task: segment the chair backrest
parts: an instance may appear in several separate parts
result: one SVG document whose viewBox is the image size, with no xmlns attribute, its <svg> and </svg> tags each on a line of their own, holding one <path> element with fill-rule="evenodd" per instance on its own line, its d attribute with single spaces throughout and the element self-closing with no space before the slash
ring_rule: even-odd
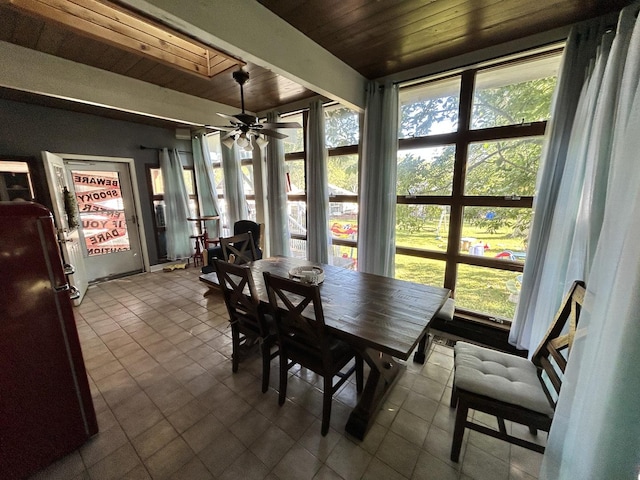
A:
<svg viewBox="0 0 640 480">
<path fill-rule="evenodd" d="M 275 318 L 278 337 L 281 347 L 286 351 L 290 349 L 316 357 L 323 357 L 328 354 L 326 346 L 325 324 L 321 299 L 318 285 L 306 284 L 294 280 L 263 272 L 265 284 L 269 300 L 271 315 Z"/>
<path fill-rule="evenodd" d="M 256 249 L 251 231 L 229 237 L 221 238 L 220 241 L 222 249 L 223 257 L 228 263 L 233 258 L 233 263 L 240 264 L 251 262 L 259 258 Z"/>
<path fill-rule="evenodd" d="M 562 380 L 566 367 L 568 358 L 573 342 L 586 290 L 584 282 L 576 280 L 564 297 L 562 305 L 556 314 L 554 320 L 534 354 L 532 358 L 533 363 L 539 368 L 542 384 L 551 403 L 555 405 L 562 384 Z M 548 384 L 543 378 L 545 373 L 556 395 L 552 395 Z"/>
<path fill-rule="evenodd" d="M 213 262 L 216 270 L 219 282 L 222 289 L 226 305 L 230 318 L 231 323 L 238 322 L 243 326 L 251 329 L 258 335 L 262 337 L 266 336 L 268 332 L 263 316 L 253 277 L 250 268 L 245 265 L 237 265 L 217 259 Z"/>
<path fill-rule="evenodd" d="M 238 235 L 244 233 L 251 232 L 252 234 L 255 247 L 258 248 L 260 244 L 261 238 L 261 225 L 251 220 L 239 220 L 234 223 L 233 232 L 233 236 Z"/>
</svg>

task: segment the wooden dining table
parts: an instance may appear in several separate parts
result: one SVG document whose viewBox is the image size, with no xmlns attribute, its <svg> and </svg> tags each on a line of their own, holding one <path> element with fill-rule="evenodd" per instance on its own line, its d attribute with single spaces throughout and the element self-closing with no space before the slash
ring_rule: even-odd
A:
<svg viewBox="0 0 640 480">
<path fill-rule="evenodd" d="M 260 302 L 269 303 L 262 272 L 288 277 L 289 271 L 295 267 L 315 265 L 324 270 L 324 281 L 319 285 L 326 325 L 332 334 L 350 343 L 370 366 L 370 370 L 365 387 L 345 427 L 348 433 L 359 439 L 363 439 L 387 393 L 405 367 L 401 361 L 407 360 L 425 333 L 431 320 L 450 295 L 450 290 L 442 288 L 365 273 L 290 257 L 272 257 L 255 261 L 250 264 Z M 215 273 L 200 275 L 200 280 L 211 286 L 218 286 L 218 280 Z"/>
</svg>

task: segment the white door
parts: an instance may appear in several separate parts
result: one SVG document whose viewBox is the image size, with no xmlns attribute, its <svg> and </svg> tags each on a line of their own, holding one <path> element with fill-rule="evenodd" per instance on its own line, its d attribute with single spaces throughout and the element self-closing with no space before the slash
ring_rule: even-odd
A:
<svg viewBox="0 0 640 480">
<path fill-rule="evenodd" d="M 76 289 L 79 295 L 74 301 L 76 305 L 80 304 L 88 287 L 88 283 L 81 244 L 79 236 L 79 218 L 77 210 L 74 206 L 74 199 L 70 185 L 69 178 L 66 174 L 63 158 L 47 152 L 43 152 L 43 159 L 53 207 L 53 214 L 63 258 L 65 263 L 73 267 L 74 273 L 68 276 L 70 285 Z"/>
<path fill-rule="evenodd" d="M 72 159 L 65 159 L 64 164 L 69 175 L 79 213 L 80 239 L 83 250 L 88 280 L 90 282 L 137 273 L 144 271 L 144 265 L 131 180 L 128 163 Z"/>
</svg>

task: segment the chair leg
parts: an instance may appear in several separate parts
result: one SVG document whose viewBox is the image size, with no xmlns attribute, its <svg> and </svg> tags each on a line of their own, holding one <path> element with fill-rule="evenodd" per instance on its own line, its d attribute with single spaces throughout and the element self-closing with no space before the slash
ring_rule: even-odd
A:
<svg viewBox="0 0 640 480">
<path fill-rule="evenodd" d="M 322 421 L 321 433 L 324 437 L 328 432 L 330 423 L 331 409 L 332 398 L 333 382 L 333 378 L 330 376 L 325 376 L 324 379 L 323 402 Z"/>
<path fill-rule="evenodd" d="M 240 334 L 238 328 L 232 324 L 231 331 L 232 329 L 232 370 L 235 374 L 238 370 L 240 351 Z"/>
<path fill-rule="evenodd" d="M 358 394 L 362 393 L 364 384 L 364 363 L 363 359 L 360 355 L 356 355 L 355 359 L 356 369 L 356 385 Z"/>
<path fill-rule="evenodd" d="M 458 462 L 462 444 L 468 412 L 468 403 L 462 398 L 458 398 L 458 403 L 454 430 L 450 457 L 453 462 Z"/>
<path fill-rule="evenodd" d="M 269 384 L 270 374 L 271 345 L 270 342 L 263 341 L 260 346 L 262 354 L 262 393 L 267 392 Z"/>
<path fill-rule="evenodd" d="M 280 363 L 280 369 L 279 398 L 279 405 L 284 405 L 286 397 L 287 381 L 288 364 L 288 360 L 286 356 L 283 352 L 281 346 L 280 351 L 280 355 L 279 359 Z"/>
</svg>

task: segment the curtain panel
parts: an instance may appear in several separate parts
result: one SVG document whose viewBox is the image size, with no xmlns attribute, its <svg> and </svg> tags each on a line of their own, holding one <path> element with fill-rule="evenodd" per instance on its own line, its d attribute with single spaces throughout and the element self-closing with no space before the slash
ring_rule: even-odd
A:
<svg viewBox="0 0 640 480">
<path fill-rule="evenodd" d="M 231 232 L 233 232 L 233 225 L 239 220 L 248 219 L 248 209 L 244 190 L 240 159 L 235 142 L 232 147 L 221 146 L 222 158 L 222 166 L 224 174 L 224 196 L 226 203 L 226 207 L 227 217 L 225 222 Z"/>
<path fill-rule="evenodd" d="M 308 220 L 307 231 L 307 258 L 312 261 L 324 263 L 330 263 L 330 254 L 331 237 L 328 224 L 329 220 L 329 199 L 327 165 L 327 153 L 325 143 L 325 131 L 324 112 L 321 100 L 310 103 L 309 118 L 307 132 L 307 142 L 308 150 L 306 166 L 307 176 L 307 216 Z"/>
<path fill-rule="evenodd" d="M 188 195 L 184 181 L 182 163 L 177 150 L 173 148 L 171 155 L 166 147 L 160 151 L 160 166 L 162 174 L 164 191 L 166 235 L 167 253 L 167 258 L 172 261 L 189 258 L 192 252 L 192 246 L 190 236 L 194 233 L 187 219 L 190 215 L 188 203 Z"/>
<path fill-rule="evenodd" d="M 547 162 L 542 169 L 557 168 L 562 178 L 557 184 L 555 207 L 548 217 L 551 223 L 544 258 L 533 258 L 540 274 L 528 279 L 539 282 L 538 290 L 529 298 L 537 318 L 531 330 L 531 348 L 552 318 L 545 312 L 558 307 L 544 306 L 563 294 L 570 277 L 586 280 L 587 292 L 540 472 L 540 479 L 567 479 L 638 478 L 640 463 L 640 410 L 637 405 L 640 394 L 640 375 L 636 372 L 640 361 L 640 215 L 640 169 L 637 164 L 640 146 L 640 22 L 637 18 L 640 4 L 636 3 L 622 10 L 616 27 L 601 19 L 573 28 L 566 54 L 554 114 L 562 115 L 562 88 L 569 82 L 580 92 L 571 129 L 552 129 L 549 145 L 566 142 L 566 159 L 561 169 L 553 159 L 553 148 L 547 148 Z M 592 42 L 585 71 L 570 78 L 567 66 L 579 60 L 584 52 L 575 48 L 580 41 Z"/>
<path fill-rule="evenodd" d="M 360 204 L 358 244 L 358 271 L 394 277 L 395 247 L 396 197 L 398 130 L 399 107 L 398 102 L 398 87 L 391 83 L 380 85 L 374 81 L 368 84 L 364 118 L 360 175 Z"/>
<path fill-rule="evenodd" d="M 569 272 L 569 256 L 572 246 L 576 224 L 576 212 L 579 207 L 585 170 L 584 155 L 584 140 L 591 132 L 594 103 L 588 95 L 591 84 L 586 80 L 592 79 L 591 90 L 601 80 L 603 65 L 602 61 L 595 67 L 595 58 L 602 36 L 608 27 L 605 19 L 598 19 L 571 31 L 565 49 L 553 102 L 552 113 L 547 132 L 534 203 L 534 218 L 530 234 L 521 290 L 514 320 L 508 340 L 518 348 L 528 350 L 531 356 L 542 338 L 569 285 L 576 279 L 584 279 L 584 259 L 578 261 L 579 253 L 574 248 L 574 261 Z"/>
<path fill-rule="evenodd" d="M 267 189 L 268 223 L 267 230 L 269 237 L 270 255 L 290 256 L 291 252 L 289 239 L 290 235 L 289 231 L 286 187 L 284 149 L 282 140 L 270 138 L 266 150 Z M 267 116 L 267 123 L 277 123 L 279 119 L 278 113 L 270 112 Z"/>
<path fill-rule="evenodd" d="M 220 215 L 220 211 L 217 200 L 217 193 L 213 174 L 212 163 L 207 141 L 205 135 L 197 135 L 192 138 L 192 148 L 194 163 L 196 181 L 200 203 L 200 210 L 201 216 L 216 216 Z M 210 238 L 220 237 L 219 220 L 205 222 L 205 227 Z"/>
</svg>

